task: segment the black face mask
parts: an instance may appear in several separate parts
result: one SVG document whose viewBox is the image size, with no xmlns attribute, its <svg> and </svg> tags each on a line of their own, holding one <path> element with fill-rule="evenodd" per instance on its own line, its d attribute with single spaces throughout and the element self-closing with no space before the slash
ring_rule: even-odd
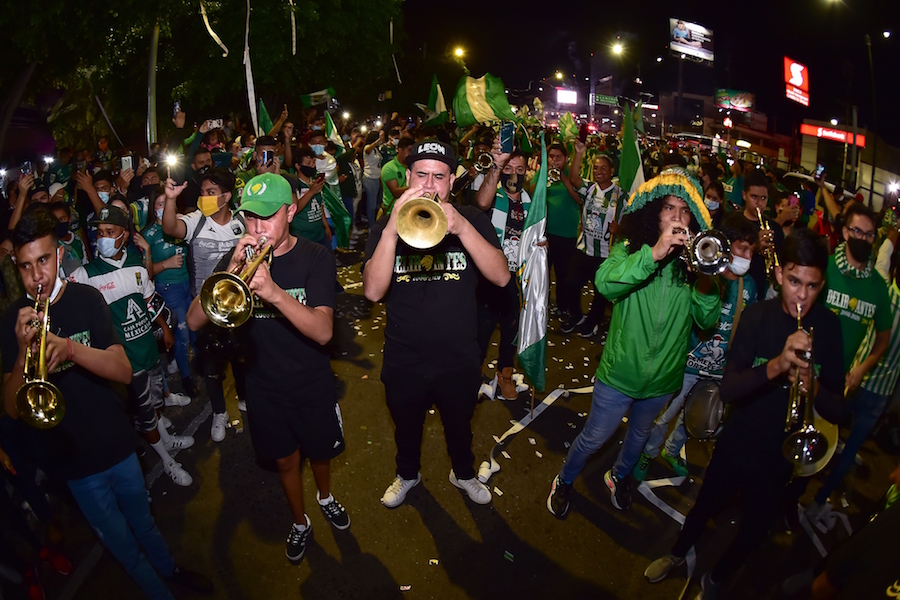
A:
<svg viewBox="0 0 900 600">
<path fill-rule="evenodd" d="M 307 177 L 311 177 L 315 176 L 317 172 L 314 166 L 304 166 L 299 167 L 300 172 Z"/>
<path fill-rule="evenodd" d="M 56 233 L 58 239 L 63 239 L 67 237 L 69 232 L 70 224 L 67 220 L 66 222 L 58 222 L 56 225 Z"/>
<path fill-rule="evenodd" d="M 503 188 L 507 193 L 514 194 L 521 192 L 524 182 L 524 177 L 514 173 L 502 173 L 500 176 L 500 181 Z"/>
<path fill-rule="evenodd" d="M 855 260 L 861 263 L 867 263 L 871 256 L 873 245 L 865 240 L 852 237 L 850 237 L 847 242 L 847 248 Z"/>
<path fill-rule="evenodd" d="M 149 185 L 141 186 L 141 191 L 142 197 L 149 198 L 151 194 L 158 186 L 158 184 L 151 184 Z"/>
</svg>

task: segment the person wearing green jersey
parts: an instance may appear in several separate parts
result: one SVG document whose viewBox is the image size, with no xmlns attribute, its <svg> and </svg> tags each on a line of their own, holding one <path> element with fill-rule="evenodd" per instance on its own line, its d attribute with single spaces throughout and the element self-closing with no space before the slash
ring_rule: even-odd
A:
<svg viewBox="0 0 900 600">
<path fill-rule="evenodd" d="M 290 224 L 291 234 L 325 246 L 331 250 L 331 233 L 324 216 L 324 200 L 322 196 L 322 190 L 326 183 L 324 174 L 318 174 L 316 167 L 316 158 L 313 150 L 307 147 L 299 148 L 293 153 L 297 161 L 295 168 L 297 172 L 297 176 L 287 178 L 292 187 L 294 200 L 297 210 L 295 216 Z"/>
<path fill-rule="evenodd" d="M 56 232 L 60 243 L 66 250 L 60 265 L 61 275 L 66 277 L 79 267 L 88 264 L 90 257 L 87 252 L 84 242 L 81 237 L 74 234 L 71 230 L 70 224 L 71 212 L 68 206 L 62 202 L 57 202 L 49 205 L 49 211 L 57 222 L 57 228 Z"/>
<path fill-rule="evenodd" d="M 383 214 L 390 214 L 394 203 L 407 189 L 407 168 L 406 159 L 415 143 L 411 138 L 401 138 L 397 144 L 397 154 L 381 168 L 381 180 L 383 188 L 382 203 Z"/>
</svg>

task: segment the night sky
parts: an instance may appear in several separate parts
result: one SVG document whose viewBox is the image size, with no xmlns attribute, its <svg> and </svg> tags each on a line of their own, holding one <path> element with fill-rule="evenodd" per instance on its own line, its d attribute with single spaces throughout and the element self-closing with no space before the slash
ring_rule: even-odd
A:
<svg viewBox="0 0 900 600">
<path fill-rule="evenodd" d="M 717 86 L 755 93 L 757 109 L 768 115 L 770 131 L 775 125 L 780 133 L 790 134 L 792 124 L 806 118 L 849 122 L 850 105 L 858 105 L 860 127 L 872 124 L 872 88 L 864 34 L 871 34 L 877 98 L 877 131 L 891 144 L 900 146 L 900 129 L 895 100 L 900 92 L 900 3 L 896 0 L 847 0 L 835 3 L 829 0 L 766 0 L 738 3 L 636 1 L 618 2 L 571 0 L 564 2 L 514 2 L 510 0 L 405 0 L 406 53 L 420 51 L 425 43 L 429 52 L 450 52 L 458 45 L 466 49 L 465 61 L 473 77 L 489 72 L 502 78 L 508 88 L 526 89 L 530 81 L 551 78 L 558 68 L 586 86 L 592 51 L 599 56 L 600 70 L 623 78 L 636 76 L 639 62 L 645 90 L 655 94 L 677 88 L 677 60 L 668 57 L 668 20 L 670 16 L 704 25 L 714 32 L 715 65 L 711 68 L 689 63 L 684 67 L 684 91 L 712 95 Z M 808 66 L 811 103 L 807 109 L 784 98 L 783 59 L 785 55 Z M 614 57 L 609 49 L 618 34 L 627 48 L 621 60 Z M 442 82 L 448 101 L 456 82 Z M 889 40 L 882 37 L 885 28 L 895 33 Z"/>
</svg>

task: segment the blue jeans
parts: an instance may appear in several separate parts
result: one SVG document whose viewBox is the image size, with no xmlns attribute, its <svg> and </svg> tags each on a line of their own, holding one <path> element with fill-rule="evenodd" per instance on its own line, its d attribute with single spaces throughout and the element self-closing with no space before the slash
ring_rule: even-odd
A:
<svg viewBox="0 0 900 600">
<path fill-rule="evenodd" d="M 645 445 L 643 452 L 652 458 L 656 458 L 659 454 L 662 443 L 670 422 L 675 417 L 681 415 L 685 399 L 694 385 L 699 379 L 699 375 L 685 373 L 682 389 L 678 394 L 674 396 L 665 412 L 657 418 L 655 422 Z M 677 455 L 684 443 L 686 436 L 683 424 L 683 418 L 679 418 L 673 433 L 666 442 L 667 453 L 671 456 Z M 677 448 L 676 454 L 672 454 L 672 450 Z"/>
<path fill-rule="evenodd" d="M 159 576 L 171 577 L 175 570 L 174 560 L 152 517 L 143 475 L 136 454 L 131 454 L 128 458 L 107 470 L 79 480 L 68 481 L 68 485 L 82 512 L 104 545 L 115 557 L 151 600 L 175 600 Z M 147 556 L 139 550 L 139 542 Z"/>
<path fill-rule="evenodd" d="M 186 324 L 186 317 L 191 301 L 189 282 L 180 283 L 158 284 L 156 288 L 161 297 L 165 300 L 167 306 L 175 314 L 177 325 L 174 334 L 174 355 L 182 378 L 191 376 L 188 349 L 189 344 L 192 343 L 191 334 Z"/>
<path fill-rule="evenodd" d="M 374 227 L 376 219 L 377 209 L 382 205 L 382 194 L 383 190 L 380 178 L 363 178 L 363 187 L 366 194 L 368 226 L 370 230 Z"/>
<path fill-rule="evenodd" d="M 649 435 L 654 421 L 673 394 L 644 399 L 632 398 L 597 380 L 594 387 L 590 413 L 582 431 L 572 444 L 560 474 L 560 478 L 567 483 L 573 482 L 583 468 L 588 458 L 603 446 L 614 433 L 625 415 L 629 414 L 628 428 L 624 442 L 612 471 L 618 477 L 623 477 L 629 474 L 636 463 Z"/>
<path fill-rule="evenodd" d="M 833 465 L 825 482 L 815 495 L 815 501 L 821 505 L 825 503 L 830 495 L 840 484 L 855 462 L 855 457 L 864 442 L 886 407 L 889 397 L 877 394 L 863 388 L 859 388 L 850 400 L 849 407 L 852 414 L 852 425 L 850 434 L 845 443 L 844 449 Z"/>
</svg>

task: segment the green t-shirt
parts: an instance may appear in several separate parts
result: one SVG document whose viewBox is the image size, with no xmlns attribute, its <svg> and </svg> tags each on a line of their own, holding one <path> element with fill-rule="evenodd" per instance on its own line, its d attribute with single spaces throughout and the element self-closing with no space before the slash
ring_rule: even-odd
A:
<svg viewBox="0 0 900 600">
<path fill-rule="evenodd" d="M 547 234 L 573 239 L 577 237 L 580 220 L 581 207 L 572 199 L 563 182 L 559 182 L 547 187 Z M 568 176 L 564 172 L 563 176 Z"/>
<path fill-rule="evenodd" d="M 383 208 L 388 215 L 391 212 L 393 204 L 396 199 L 391 192 L 387 184 L 387 181 L 396 180 L 400 188 L 407 186 L 406 175 L 407 167 L 403 165 L 396 157 L 382 167 L 381 175 L 381 179 L 383 187 Z"/>
<path fill-rule="evenodd" d="M 323 223 L 324 215 L 323 207 L 324 205 L 322 194 L 320 193 L 313 196 L 303 209 L 297 212 L 291 222 L 289 227 L 291 234 L 308 240 L 314 242 L 321 242 L 326 236 Z M 298 178 L 302 190 L 300 193 L 301 197 L 310 186 Z"/>
<path fill-rule="evenodd" d="M 182 255 L 185 259 L 180 268 L 171 268 L 162 270 L 155 275 L 154 279 L 157 284 L 187 283 L 189 279 L 187 260 L 187 244 L 183 241 L 164 234 L 160 224 L 155 222 L 141 233 L 150 246 L 152 262 L 159 263 L 177 254 Z"/>
<path fill-rule="evenodd" d="M 742 195 L 744 187 L 743 182 L 743 176 L 736 176 L 738 177 L 733 177 L 723 182 L 723 187 L 727 200 L 739 206 L 743 206 L 743 197 Z"/>
<path fill-rule="evenodd" d="M 890 330 L 892 324 L 891 303 L 885 279 L 872 268 L 868 277 L 859 278 L 843 273 L 837 264 L 838 254 L 842 254 L 843 243 L 829 260 L 826 279 L 826 288 L 819 298 L 824 298 L 825 305 L 840 318 L 843 341 L 843 356 L 845 373 L 849 372 L 853 364 L 853 360 L 870 324 L 874 323 L 875 330 L 878 332 Z"/>
</svg>

